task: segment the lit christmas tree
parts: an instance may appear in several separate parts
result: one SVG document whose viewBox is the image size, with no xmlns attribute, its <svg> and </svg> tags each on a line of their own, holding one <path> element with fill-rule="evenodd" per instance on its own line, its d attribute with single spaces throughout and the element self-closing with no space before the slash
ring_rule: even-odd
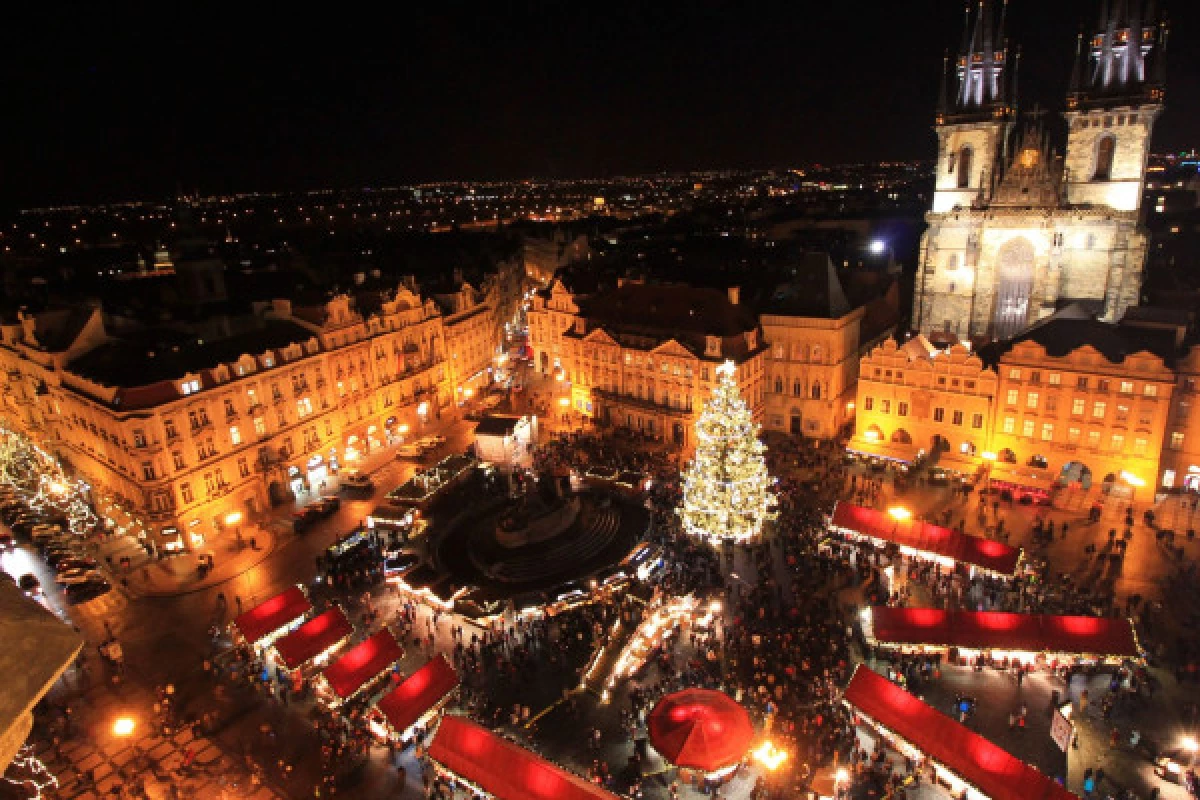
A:
<svg viewBox="0 0 1200 800">
<path fill-rule="evenodd" d="M 765 446 L 758 440 L 758 429 L 734 381 L 735 364 L 728 360 L 716 370 L 718 382 L 696 422 L 696 455 L 682 473 L 683 494 L 681 506 L 676 510 L 687 533 L 715 540 L 747 541 L 759 535 L 765 522 L 775 517 L 776 497 L 771 490 L 773 480 L 768 473 L 764 458 Z"/>
</svg>

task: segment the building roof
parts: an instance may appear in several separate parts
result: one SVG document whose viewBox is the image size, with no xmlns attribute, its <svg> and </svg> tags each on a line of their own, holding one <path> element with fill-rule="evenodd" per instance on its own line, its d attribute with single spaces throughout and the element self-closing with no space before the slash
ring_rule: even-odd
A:
<svg viewBox="0 0 1200 800">
<path fill-rule="evenodd" d="M 1114 658 L 1138 658 L 1139 652 L 1129 619 L 1008 613 L 1002 612 L 949 611 L 930 608 L 872 607 L 871 623 L 874 639 L 883 644 L 899 645 L 959 647 L 981 650 L 1011 650 L 1028 652 L 1100 656 Z"/>
<path fill-rule="evenodd" d="M 1003 575 L 1014 575 L 1022 554 L 1022 550 L 995 540 L 985 539 L 915 519 L 900 521 L 879 510 L 841 502 L 834 509 L 831 526 L 921 552 L 941 556 Z"/>
<path fill-rule="evenodd" d="M 459 676 L 443 655 L 438 654 L 378 701 L 375 706 L 384 716 L 393 730 L 397 732 L 404 732 L 459 685 Z"/>
<path fill-rule="evenodd" d="M 512 434 L 523 417 L 519 415 L 493 415 L 484 416 L 477 425 L 475 431 L 476 436 L 484 435 L 493 436 L 506 436 Z"/>
<path fill-rule="evenodd" d="M 294 631 L 280 638 L 274 643 L 274 647 L 285 667 L 291 670 L 299 667 L 347 637 L 353 632 L 353 626 L 341 609 L 335 607 L 309 620 Z"/>
<path fill-rule="evenodd" d="M 247 641 L 253 643 L 299 619 L 312 610 L 312 605 L 300 587 L 292 587 L 234 618 L 234 625 Z"/>
<path fill-rule="evenodd" d="M 582 317 L 609 330 L 660 335 L 664 338 L 674 338 L 677 332 L 721 336 L 736 336 L 757 328 L 758 324 L 752 310 L 744 305 L 731 303 L 727 292 L 678 284 L 654 284 L 628 282 L 615 289 L 580 299 Z"/>
<path fill-rule="evenodd" d="M 1110 363 L 1119 364 L 1129 355 L 1141 352 L 1148 352 L 1161 358 L 1167 366 L 1172 365 L 1179 352 L 1174 331 L 1129 325 L 1119 325 L 1102 322 L 1088 316 L 1073 304 L 1028 328 L 1010 340 L 993 343 L 981 348 L 978 354 L 985 363 L 993 366 L 1019 342 L 1032 341 L 1042 346 L 1050 357 L 1063 357 L 1086 345 L 1100 352 Z"/>
<path fill-rule="evenodd" d="M 858 665 L 844 693 L 844 702 L 911 744 L 993 800 L 1079 800 L 1076 796 L 1042 773 L 873 671 L 865 665 Z"/>
<path fill-rule="evenodd" d="M 497 800 L 615 800 L 616 796 L 601 787 L 559 767 L 461 716 L 445 715 L 440 723 L 429 749 L 429 757 L 451 772 L 483 790 Z"/>
<path fill-rule="evenodd" d="M 766 314 L 835 319 L 842 317 L 852 310 L 829 255 L 825 252 L 807 251 L 801 255 L 799 262 L 791 271 L 790 276 L 776 286 L 762 305 L 761 312 Z"/>
<path fill-rule="evenodd" d="M 344 700 L 350 698 L 367 684 L 402 658 L 403 650 L 390 631 L 384 628 L 346 652 L 336 661 L 323 671 L 323 675 L 330 687 L 338 697 Z"/>
</svg>

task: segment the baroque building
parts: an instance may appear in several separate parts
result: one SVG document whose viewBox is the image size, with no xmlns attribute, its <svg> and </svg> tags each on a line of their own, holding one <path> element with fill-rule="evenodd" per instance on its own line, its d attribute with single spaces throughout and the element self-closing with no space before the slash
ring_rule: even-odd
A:
<svg viewBox="0 0 1200 800">
<path fill-rule="evenodd" d="M 1129 307 L 1137 306 L 1148 241 L 1139 214 L 1152 128 L 1162 110 L 1166 37 L 1165 23 L 1137 0 L 1106 5 L 1092 37 L 1079 39 L 1065 112 L 1067 131 L 1065 156 L 1054 150 L 1037 109 L 1018 126 L 1017 104 L 1019 55 L 1012 52 L 1004 31 L 1006 2 L 998 18 L 992 2 L 983 0 L 974 14 L 968 9 L 963 38 L 954 67 L 954 95 L 947 94 L 948 64 L 943 64 L 942 84 L 935 124 L 938 146 L 933 204 L 921 244 L 913 312 L 913 327 L 921 333 L 953 334 L 963 338 L 1006 339 L 1071 303 L 1083 302 L 1103 321 L 1118 322 Z"/>
</svg>

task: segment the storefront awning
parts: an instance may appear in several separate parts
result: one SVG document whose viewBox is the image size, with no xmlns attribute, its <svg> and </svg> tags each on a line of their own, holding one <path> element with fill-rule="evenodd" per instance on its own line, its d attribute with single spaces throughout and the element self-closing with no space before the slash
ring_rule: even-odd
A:
<svg viewBox="0 0 1200 800">
<path fill-rule="evenodd" d="M 353 626 L 340 608 L 333 608 L 308 621 L 292 632 L 276 641 L 273 646 L 284 666 L 289 670 L 298 668 L 344 639 L 353 632 Z"/>
<path fill-rule="evenodd" d="M 560 768 L 519 746 L 462 717 L 446 715 L 442 720 L 429 749 L 429 757 L 450 772 L 477 787 L 498 800 L 616 800 L 617 796 L 581 777 Z"/>
<path fill-rule="evenodd" d="M 376 703 L 376 708 L 383 714 L 393 731 L 400 733 L 405 731 L 459 685 L 458 674 L 440 653 L 429 661 Z"/>
<path fill-rule="evenodd" d="M 874 640 L 882 645 L 944 646 L 984 650 L 995 650 L 1134 658 L 1138 657 L 1138 650 L 1132 626 L 1127 619 L 1074 616 L 1039 615 L 997 612 L 948 611 L 926 608 L 872 607 L 871 625 Z"/>
<path fill-rule="evenodd" d="M 403 650 L 389 630 L 385 628 L 348 651 L 340 658 L 323 671 L 323 676 L 335 694 L 343 700 L 350 698 L 366 685 L 402 658 Z"/>
<path fill-rule="evenodd" d="M 312 606 L 304 592 L 298 587 L 293 587 L 236 617 L 233 623 L 241 635 L 250 643 L 255 643 L 284 627 L 298 620 L 311 611 Z"/>
<path fill-rule="evenodd" d="M 1021 549 L 1012 547 L 1001 542 L 973 536 L 947 528 L 930 524 L 914 518 L 899 520 L 882 511 L 846 503 L 838 503 L 834 510 L 831 526 L 886 543 L 891 543 L 930 555 L 940 556 L 1009 577 L 1015 573 L 1021 556 Z"/>
<path fill-rule="evenodd" d="M 1039 771 L 879 675 L 864 665 L 859 665 L 844 693 L 844 702 L 916 748 L 992 800 L 1078 800 L 1076 796 Z"/>
</svg>

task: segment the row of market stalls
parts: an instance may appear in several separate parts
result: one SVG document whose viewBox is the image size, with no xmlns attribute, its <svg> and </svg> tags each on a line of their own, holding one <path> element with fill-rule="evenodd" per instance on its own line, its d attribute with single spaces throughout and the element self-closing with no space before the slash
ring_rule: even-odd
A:
<svg viewBox="0 0 1200 800">
<path fill-rule="evenodd" d="M 928 759 L 934 767 L 937 781 L 951 790 L 954 796 L 977 800 L 1078 800 L 1076 796 L 1052 779 L 865 666 L 860 664 L 843 693 L 843 701 L 858 717 L 860 721 L 904 755 L 917 761 Z"/>
<path fill-rule="evenodd" d="M 935 525 L 914 517 L 909 512 L 897 513 L 896 508 L 889 512 L 842 502 L 835 507 L 828 527 L 852 539 L 867 541 L 876 546 L 896 546 L 902 554 L 930 560 L 949 568 L 961 565 L 972 574 L 978 573 L 1010 578 L 1016 574 L 1022 558 L 1022 550 L 999 541 L 970 535 L 953 529 Z"/>
<path fill-rule="evenodd" d="M 1142 658 L 1133 624 L 1127 618 L 1025 614 L 990 611 L 950 611 L 928 608 L 899 608 L 878 606 L 864 609 L 861 619 L 864 636 L 873 646 L 905 652 L 956 654 L 958 658 L 970 660 L 984 654 L 992 661 L 1032 665 L 1036 663 L 1082 662 L 1115 665 Z"/>
</svg>

